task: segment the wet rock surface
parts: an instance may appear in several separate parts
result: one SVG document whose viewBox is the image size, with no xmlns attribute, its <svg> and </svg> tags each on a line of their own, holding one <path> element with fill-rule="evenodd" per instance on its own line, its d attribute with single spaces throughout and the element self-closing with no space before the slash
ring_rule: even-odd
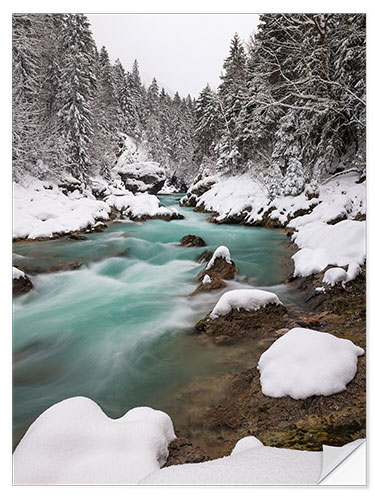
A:
<svg viewBox="0 0 375 500">
<path fill-rule="evenodd" d="M 191 295 L 195 295 L 199 293 L 207 293 L 213 291 L 222 289 L 226 287 L 227 285 L 228 284 L 219 278 L 212 277 L 214 278 L 210 278 L 210 281 L 205 283 L 201 282 L 194 291 Z"/>
<path fill-rule="evenodd" d="M 14 296 L 16 296 L 24 294 L 28 292 L 33 288 L 33 284 L 29 277 L 26 275 L 12 280 L 12 292 Z"/>
<path fill-rule="evenodd" d="M 234 278 L 238 271 L 233 261 L 229 263 L 223 258 L 217 257 L 212 265 L 208 270 L 207 267 L 198 274 L 197 278 L 200 282 L 206 274 L 212 279 L 230 280 Z"/>
<path fill-rule="evenodd" d="M 202 247 L 206 246 L 206 242 L 201 237 L 194 235 L 187 235 L 183 237 L 182 237 L 180 241 L 180 245 L 182 246 L 189 247 Z"/>
<path fill-rule="evenodd" d="M 247 311 L 243 309 L 237 310 L 233 309 L 227 314 L 214 319 L 207 315 L 194 326 L 196 330 L 215 339 L 216 343 L 220 343 L 220 338 L 224 336 L 233 339 L 240 339 L 244 337 L 252 337 L 256 339 L 276 336 L 275 332 L 282 327 L 286 327 L 289 319 L 286 308 L 282 305 L 269 304 L 256 310 Z"/>
<path fill-rule="evenodd" d="M 166 464 L 163 466 L 166 467 L 173 465 L 178 465 L 186 463 L 199 463 L 210 459 L 197 445 L 194 445 L 185 437 L 178 431 L 176 431 L 177 439 L 172 442 L 169 446 L 169 455 Z"/>
<path fill-rule="evenodd" d="M 212 257 L 213 256 L 213 252 L 209 250 L 206 250 L 200 255 L 198 259 L 198 263 L 208 262 Z"/>
<path fill-rule="evenodd" d="M 357 373 L 345 391 L 329 396 L 315 396 L 302 400 L 295 400 L 290 397 L 274 398 L 264 396 L 261 391 L 259 371 L 255 367 L 237 374 L 214 377 L 206 384 L 212 387 L 222 386 L 222 395 L 215 405 L 201 405 L 200 411 L 195 411 L 191 418 L 191 427 L 199 430 L 197 444 L 212 458 L 226 455 L 232 450 L 235 443 L 244 436 L 253 435 L 269 446 L 306 450 L 321 450 L 323 444 L 341 446 L 366 435 L 366 355 L 358 358 Z M 241 333 L 249 323 L 248 329 L 250 336 L 254 331 L 260 337 L 268 332 L 269 337 L 277 339 L 296 326 L 301 326 L 327 332 L 341 338 L 345 338 L 366 349 L 365 275 L 361 274 L 354 281 L 347 283 L 346 289 L 335 287 L 328 291 L 315 306 L 315 311 L 305 316 L 296 316 L 292 314 L 267 314 L 263 311 L 264 316 L 257 321 L 244 311 L 232 311 L 228 317 L 219 323 L 215 320 L 207 321 L 207 317 L 196 324 L 202 333 L 198 338 L 209 336 L 224 349 L 232 349 L 231 344 L 246 341 L 246 336 Z M 316 276 L 299 280 L 298 285 L 303 287 L 307 293 L 315 284 Z M 265 344 L 264 351 L 270 346 Z"/>
</svg>

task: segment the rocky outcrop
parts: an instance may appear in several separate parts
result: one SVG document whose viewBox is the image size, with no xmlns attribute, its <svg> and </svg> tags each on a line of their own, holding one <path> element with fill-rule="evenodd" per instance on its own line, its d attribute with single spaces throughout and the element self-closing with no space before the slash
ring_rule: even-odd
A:
<svg viewBox="0 0 375 500">
<path fill-rule="evenodd" d="M 195 182 L 188 191 L 186 195 L 180 200 L 180 206 L 195 207 L 200 196 L 209 190 L 216 182 L 215 178 L 210 177 L 204 178 L 200 175 L 195 181 Z"/>
<path fill-rule="evenodd" d="M 223 258 L 217 257 L 214 262 L 212 266 L 208 269 L 206 268 L 200 272 L 197 278 L 200 282 L 204 278 L 205 274 L 209 276 L 211 280 L 217 279 L 226 280 L 230 280 L 234 278 L 238 271 L 233 261 L 229 263 Z"/>
<path fill-rule="evenodd" d="M 195 235 L 187 235 L 183 237 L 182 237 L 180 241 L 180 245 L 182 246 L 189 247 L 202 247 L 206 246 L 206 242 L 200 237 Z"/>
<path fill-rule="evenodd" d="M 176 434 L 177 438 L 168 446 L 169 454 L 167 461 L 163 467 L 167 467 L 173 465 L 178 465 L 186 463 L 200 463 L 209 460 L 209 458 L 198 446 L 193 444 L 186 438 L 176 429 Z"/>
<path fill-rule="evenodd" d="M 29 277 L 25 274 L 25 275 L 12 280 L 12 292 L 14 296 L 17 296 L 28 292 L 33 288 L 33 284 Z"/>
<path fill-rule="evenodd" d="M 207 315 L 195 325 L 195 329 L 199 332 L 209 336 L 217 343 L 227 343 L 247 337 L 251 337 L 257 339 L 276 337 L 276 331 L 285 326 L 286 328 L 289 318 L 286 308 L 282 305 L 269 304 L 256 310 L 249 311 L 242 309 L 239 310 L 233 309 L 227 314 L 213 319 L 209 314 Z"/>
<path fill-rule="evenodd" d="M 198 274 L 197 279 L 200 283 L 191 295 L 195 295 L 201 292 L 208 292 L 224 288 L 228 285 L 223 280 L 232 280 L 237 272 L 237 269 L 234 263 L 230 258 L 228 249 L 225 247 L 219 247 L 214 254 L 210 251 L 207 251 L 201 254 L 198 261 L 200 263 L 208 261 L 206 267 Z M 223 256 L 216 256 L 219 249 L 224 248 L 228 253 L 227 258 L 223 253 Z"/>
<path fill-rule="evenodd" d="M 117 165 L 114 169 L 118 174 L 126 189 L 134 194 L 139 193 L 157 194 L 162 188 L 166 180 L 166 174 L 165 169 L 161 167 L 158 163 L 149 161 L 136 163 L 128 163 L 122 158 L 120 158 Z"/>
</svg>

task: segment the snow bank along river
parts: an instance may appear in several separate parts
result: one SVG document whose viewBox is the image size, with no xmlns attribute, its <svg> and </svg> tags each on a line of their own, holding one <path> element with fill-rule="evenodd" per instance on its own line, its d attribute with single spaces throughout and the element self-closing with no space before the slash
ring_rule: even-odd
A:
<svg viewBox="0 0 375 500">
<path fill-rule="evenodd" d="M 212 309 L 220 296 L 228 290 L 255 286 L 275 292 L 288 308 L 299 308 L 298 299 L 286 285 L 280 283 L 287 277 L 281 261 L 287 252 L 285 245 L 287 239 L 283 231 L 232 225 L 217 225 L 207 222 L 207 214 L 196 213 L 190 208 L 178 208 L 186 219 L 173 221 L 150 220 L 145 223 L 113 223 L 106 232 L 88 235 L 88 241 L 69 241 L 64 238 L 50 241 L 20 243 L 14 244 L 14 265 L 41 268 L 65 261 L 78 261 L 84 263 L 80 269 L 57 273 L 31 275 L 35 289 L 14 300 L 14 329 L 13 333 L 14 363 L 14 439 L 15 445 L 31 423 L 46 409 L 56 402 L 77 395 L 87 396 L 97 402 L 109 417 L 116 418 L 135 406 L 148 406 L 168 412 L 178 429 L 187 428 L 186 406 L 194 407 L 194 397 L 190 401 L 181 396 L 181 390 L 199 377 L 243 370 L 256 365 L 264 346 L 253 342 L 252 348 L 237 346 L 217 346 L 211 343 L 203 345 L 192 335 L 194 324 Z M 206 249 L 214 250 L 220 245 L 227 245 L 240 273 L 226 289 L 213 293 L 188 296 L 196 287 L 195 277 L 204 265 L 196 263 L 199 256 Z M 183 235 L 194 234 L 202 237 L 209 247 L 187 248 L 176 245 Z M 159 197 L 163 205 L 178 205 L 179 195 L 164 195 Z"/>
</svg>

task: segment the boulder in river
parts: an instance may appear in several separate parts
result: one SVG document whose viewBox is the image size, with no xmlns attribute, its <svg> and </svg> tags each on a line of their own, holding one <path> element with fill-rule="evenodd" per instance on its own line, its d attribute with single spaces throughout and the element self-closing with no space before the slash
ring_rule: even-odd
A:
<svg viewBox="0 0 375 500">
<path fill-rule="evenodd" d="M 197 278 L 199 281 L 203 280 L 205 275 L 208 275 L 211 279 L 225 279 L 229 280 L 234 278 L 235 274 L 237 273 L 237 269 L 234 263 L 231 259 L 230 254 L 228 248 L 224 246 L 219 246 L 215 251 L 212 257 L 206 266 L 206 268 L 200 272 Z"/>
<path fill-rule="evenodd" d="M 210 250 L 206 250 L 199 256 L 198 261 L 199 264 L 210 261 L 213 255 L 213 252 Z"/>
<path fill-rule="evenodd" d="M 283 326 L 285 322 L 285 315 L 287 311 L 278 298 L 276 294 L 262 290 L 248 289 L 242 290 L 234 290 L 227 292 L 221 296 L 213 311 L 195 325 L 196 330 L 216 339 L 223 336 L 233 338 L 253 337 L 256 339 L 268 338 Z"/>
<path fill-rule="evenodd" d="M 206 246 L 206 242 L 200 237 L 195 235 L 187 235 L 183 237 L 182 237 L 180 241 L 180 245 L 182 246 L 189 247 L 201 247 Z"/>
<path fill-rule="evenodd" d="M 213 338 L 216 343 L 225 343 L 220 341 L 220 337 L 224 337 L 232 339 L 240 339 L 246 337 L 252 337 L 256 339 L 262 339 L 276 336 L 276 332 L 283 326 L 284 322 L 283 317 L 287 310 L 282 304 L 269 304 L 254 311 L 247 311 L 243 309 L 238 310 L 234 309 L 227 314 L 213 319 L 208 314 L 194 326 L 198 332 L 203 333 Z"/>
<path fill-rule="evenodd" d="M 18 278 L 13 278 L 12 283 L 12 292 L 14 296 L 20 295 L 26 293 L 32 289 L 33 288 L 33 284 L 29 277 L 25 274 L 23 272 L 23 276 L 19 276 Z"/>
</svg>

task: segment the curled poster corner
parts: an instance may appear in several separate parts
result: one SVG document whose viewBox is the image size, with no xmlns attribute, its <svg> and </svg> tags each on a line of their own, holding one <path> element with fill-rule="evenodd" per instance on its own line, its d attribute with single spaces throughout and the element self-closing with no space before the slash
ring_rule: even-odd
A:
<svg viewBox="0 0 375 500">
<path fill-rule="evenodd" d="M 365 443 L 365 439 L 359 439 L 340 447 L 323 445 L 323 462 L 321 475 L 318 484 L 324 484 L 327 477 L 359 447 Z"/>
</svg>

